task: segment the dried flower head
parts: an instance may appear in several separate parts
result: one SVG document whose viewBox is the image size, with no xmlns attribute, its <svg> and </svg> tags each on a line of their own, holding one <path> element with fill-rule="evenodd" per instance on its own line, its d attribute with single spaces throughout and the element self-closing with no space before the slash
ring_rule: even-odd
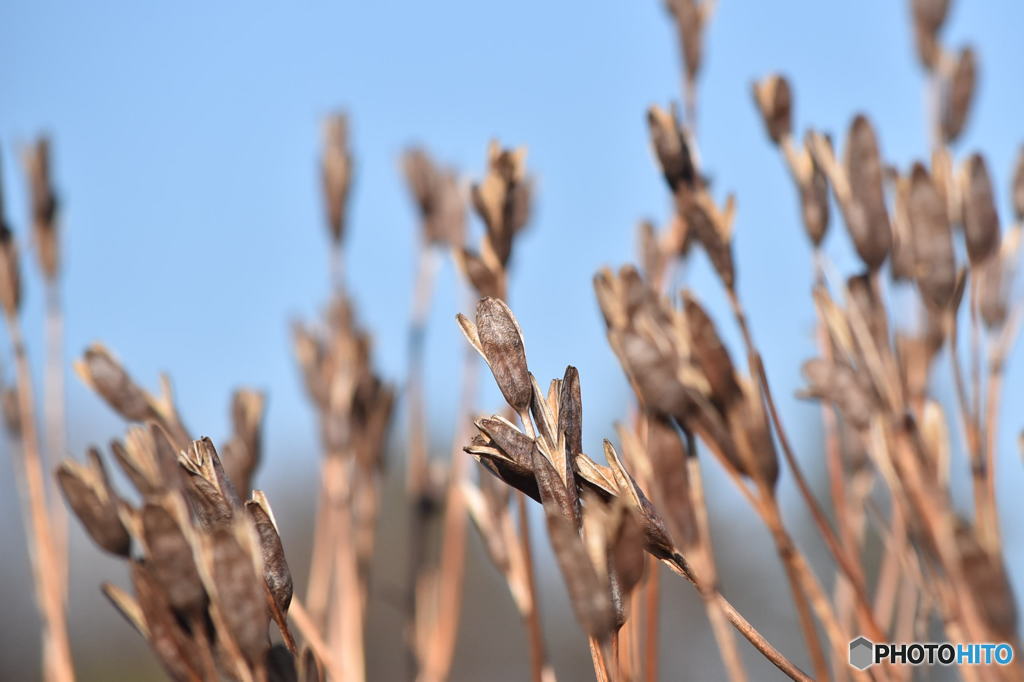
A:
<svg viewBox="0 0 1024 682">
<path fill-rule="evenodd" d="M 466 318 L 460 314 L 457 319 L 468 340 L 482 355 L 490 367 L 498 386 L 509 405 L 519 414 L 523 414 L 529 409 L 533 391 L 531 379 L 528 370 L 522 333 L 512 312 L 502 300 L 493 298 L 481 298 L 477 305 L 475 326 Z"/>
<path fill-rule="evenodd" d="M 647 112 L 647 121 L 650 140 L 664 177 L 673 193 L 681 186 L 696 187 L 698 178 L 696 169 L 684 131 L 680 125 L 675 107 L 668 112 L 655 105 L 650 107 Z"/>
<path fill-rule="evenodd" d="M 471 196 L 474 208 L 485 225 L 486 233 L 482 248 L 483 258 L 503 268 L 507 267 L 511 254 L 514 236 L 525 227 L 530 215 L 532 188 L 532 183 L 526 172 L 526 148 L 503 149 L 497 141 L 492 141 L 488 149 L 488 169 L 483 179 L 471 186 Z"/>
</svg>

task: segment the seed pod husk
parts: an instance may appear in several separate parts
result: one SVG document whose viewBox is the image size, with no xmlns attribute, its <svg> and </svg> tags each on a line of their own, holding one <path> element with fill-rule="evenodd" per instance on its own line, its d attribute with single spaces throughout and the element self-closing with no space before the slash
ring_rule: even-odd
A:
<svg viewBox="0 0 1024 682">
<path fill-rule="evenodd" d="M 199 661 L 195 660 L 197 649 L 178 621 L 173 612 L 162 587 L 152 574 L 149 566 L 136 561 L 132 565 L 131 577 L 137 600 L 136 604 L 143 617 L 145 628 L 145 635 L 151 647 L 173 680 L 184 682 L 204 678 L 201 674 L 203 667 Z"/>
<path fill-rule="evenodd" d="M 849 205 L 844 206 L 844 215 L 852 241 L 863 262 L 872 270 L 877 270 L 885 260 L 891 245 L 891 237 L 888 214 L 884 198 L 882 162 L 875 133 L 869 120 L 863 115 L 856 115 L 848 132 L 844 161 L 844 166 L 850 189 Z"/>
<path fill-rule="evenodd" d="M 252 498 L 246 502 L 245 507 L 255 527 L 262 556 L 264 578 L 281 614 L 287 613 L 293 594 L 293 581 L 284 551 L 282 542 L 268 502 L 262 491 L 253 491 Z"/>
<path fill-rule="evenodd" d="M 688 79 L 692 81 L 696 79 L 702 66 L 703 28 L 705 20 L 701 5 L 695 0 L 666 0 L 666 6 L 675 20 L 678 36 L 682 50 L 684 66 Z"/>
<path fill-rule="evenodd" d="M 809 238 L 815 247 L 819 247 L 827 232 L 830 211 L 828 194 L 829 188 L 828 179 L 814 155 L 810 154 L 809 141 L 805 138 L 804 142 L 807 158 L 809 159 L 811 172 L 808 178 L 801 180 L 799 188 L 800 192 L 801 210 L 802 221 Z"/>
<path fill-rule="evenodd" d="M 998 250 L 1000 238 L 1000 228 L 991 181 L 984 158 L 975 152 L 966 162 L 963 174 L 962 192 L 963 202 L 963 220 L 966 245 L 971 264 L 975 266 L 985 261 Z"/>
<path fill-rule="evenodd" d="M 21 288 L 18 253 L 13 234 L 3 220 L 4 216 L 0 215 L 0 303 L 6 316 L 10 318 L 16 317 L 20 307 L 21 297 Z"/>
<path fill-rule="evenodd" d="M 265 407 L 265 396 L 260 392 L 248 389 L 238 389 L 232 394 L 231 415 L 234 435 L 223 447 L 222 462 L 228 478 L 241 495 L 247 495 L 252 486 L 252 478 L 261 458 L 262 444 L 262 437 L 261 433 Z"/>
<path fill-rule="evenodd" d="M 323 140 L 323 154 L 321 160 L 321 180 L 328 228 L 332 241 L 336 244 L 340 244 L 344 236 L 345 228 L 345 216 L 353 174 L 353 159 L 349 149 L 347 116 L 339 113 L 329 116 L 324 123 Z"/>
<path fill-rule="evenodd" d="M 526 174 L 526 148 L 504 149 L 495 140 L 488 147 L 488 168 L 483 180 L 471 186 L 471 197 L 474 208 L 485 225 L 486 231 L 483 247 L 485 253 L 489 250 L 495 261 L 504 268 L 508 263 L 511 255 L 513 238 L 526 224 L 530 214 L 532 195 L 532 184 Z"/>
<path fill-rule="evenodd" d="M 465 222 L 465 208 L 458 186 L 457 176 L 454 172 L 440 168 L 424 149 L 416 148 L 407 151 L 402 158 L 402 168 L 408 185 L 420 215 L 424 241 L 428 244 L 441 244 L 460 248 L 464 242 Z"/>
<path fill-rule="evenodd" d="M 696 187 L 697 174 L 688 144 L 680 128 L 674 113 L 667 112 L 657 106 L 650 106 L 647 113 L 647 121 L 650 140 L 668 186 L 674 192 L 681 186 Z"/>
<path fill-rule="evenodd" d="M 147 564 L 152 574 L 173 607 L 182 613 L 195 614 L 203 611 L 206 601 L 206 594 L 194 561 L 192 549 L 181 528 L 179 519 L 164 504 L 146 503 L 141 510 L 141 522 L 146 548 Z"/>
<path fill-rule="evenodd" d="M 127 420 L 139 422 L 158 417 L 145 391 L 137 385 L 118 360 L 103 345 L 96 343 L 87 348 L 82 359 L 75 364 L 75 368 L 82 379 L 113 409 Z"/>
<path fill-rule="evenodd" d="M 976 84 L 976 61 L 973 49 L 969 46 L 964 48 L 959 52 L 952 76 L 944 89 L 941 113 L 941 128 L 944 140 L 947 144 L 951 144 L 961 135 L 970 112 Z"/>
<path fill-rule="evenodd" d="M 724 411 L 726 407 L 741 396 L 742 392 L 736 378 L 735 370 L 728 351 L 723 344 L 712 320 L 689 291 L 683 291 L 684 309 L 691 341 L 691 346 L 696 363 L 707 379 L 711 389 L 711 401 L 719 409 Z"/>
<path fill-rule="evenodd" d="M 739 471 L 754 480 L 759 480 L 767 484 L 769 488 L 774 488 L 779 474 L 778 458 L 771 431 L 758 389 L 746 381 L 742 395 L 729 405 L 726 417 L 735 445 L 736 459 L 733 463 Z"/>
<path fill-rule="evenodd" d="M 973 597 L 986 624 L 999 641 L 1015 641 L 1017 637 L 1017 609 L 1011 585 L 1001 558 L 990 553 L 979 543 L 976 531 L 966 521 L 958 520 L 955 532 L 955 538 L 960 557 L 964 578 L 970 586 Z"/>
<path fill-rule="evenodd" d="M 914 165 L 910 180 L 908 214 L 912 231 L 915 279 L 920 293 L 926 302 L 938 309 L 946 309 L 950 303 L 956 286 L 957 272 L 951 230 L 945 205 L 926 169 L 919 163 Z"/>
<path fill-rule="evenodd" d="M 753 94 L 768 134 L 773 143 L 780 144 L 783 138 L 790 136 L 791 132 L 792 104 L 792 95 L 789 82 L 784 76 L 773 74 L 760 81 L 753 84 Z"/>
<path fill-rule="evenodd" d="M 821 399 L 835 405 L 846 420 L 854 429 L 863 430 L 869 426 L 871 418 L 877 411 L 877 403 L 873 396 L 873 392 L 859 374 L 846 364 L 818 358 L 805 362 L 802 371 L 809 387 L 800 393 L 800 397 Z"/>
<path fill-rule="evenodd" d="M 112 488 L 104 465 L 98 451 L 91 447 L 87 455 L 88 464 L 84 466 L 72 461 L 65 461 L 58 466 L 56 477 L 65 499 L 92 539 L 103 549 L 113 554 L 125 557 L 130 555 L 131 539 L 121 519 L 119 512 L 120 500 Z"/>
<path fill-rule="evenodd" d="M 484 357 L 490 367 L 495 380 L 505 399 L 512 408 L 521 414 L 530 407 L 533 389 L 528 370 L 522 333 L 512 312 L 506 304 L 499 299 L 484 297 L 478 302 L 476 310 L 476 326 Z"/>
<path fill-rule="evenodd" d="M 912 6 L 914 30 L 919 57 L 926 68 L 933 70 L 937 67 L 940 50 L 937 35 L 947 16 L 949 5 L 949 0 L 913 0 Z"/>
</svg>

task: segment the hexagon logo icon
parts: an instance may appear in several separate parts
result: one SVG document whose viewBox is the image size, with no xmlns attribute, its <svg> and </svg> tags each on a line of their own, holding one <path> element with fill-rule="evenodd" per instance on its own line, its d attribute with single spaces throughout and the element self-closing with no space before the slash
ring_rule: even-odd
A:
<svg viewBox="0 0 1024 682">
<path fill-rule="evenodd" d="M 860 670 L 865 670 L 873 664 L 873 652 L 874 644 L 866 638 L 862 636 L 850 642 L 849 661 L 850 665 Z"/>
</svg>

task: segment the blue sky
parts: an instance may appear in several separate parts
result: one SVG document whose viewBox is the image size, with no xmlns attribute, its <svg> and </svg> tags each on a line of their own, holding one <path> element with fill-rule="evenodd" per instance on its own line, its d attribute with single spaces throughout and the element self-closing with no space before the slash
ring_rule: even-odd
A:
<svg viewBox="0 0 1024 682">
<path fill-rule="evenodd" d="M 535 219 L 516 252 L 510 299 L 526 335 L 531 365 L 538 377 L 560 376 L 566 363 L 580 367 L 586 409 L 586 447 L 594 452 L 627 405 L 628 389 L 605 342 L 590 280 L 597 267 L 632 260 L 636 220 L 667 215 L 667 197 L 647 145 L 644 110 L 678 97 L 680 72 L 675 36 L 660 2 L 439 1 L 431 3 L 5 3 L 0 10 L 0 148 L 10 221 L 25 234 L 24 192 L 12 149 L 42 129 L 54 135 L 56 176 L 64 201 L 68 351 L 74 355 L 96 338 L 105 341 L 151 387 L 159 370 L 172 372 L 189 426 L 220 438 L 227 432 L 227 397 L 233 385 L 252 384 L 271 393 L 264 484 L 272 489 L 296 461 L 311 476 L 316 460 L 313 425 L 290 354 L 289 319 L 314 314 L 327 293 L 327 256 L 316 170 L 321 116 L 339 106 L 350 112 L 358 169 L 349 232 L 348 271 L 363 318 L 376 335 L 379 365 L 396 382 L 405 373 L 405 332 L 415 258 L 415 221 L 396 162 L 403 147 L 418 142 L 471 177 L 481 174 L 488 139 L 526 146 L 539 189 Z M 817 409 L 793 400 L 800 362 L 813 353 L 809 250 L 799 224 L 795 194 L 781 160 L 768 142 L 749 96 L 751 80 L 776 69 L 789 75 L 796 91 L 796 125 L 843 132 L 855 111 L 868 111 L 877 126 L 885 155 L 903 167 L 926 152 L 923 78 L 912 47 L 906 3 L 883 0 L 846 3 L 724 1 L 712 22 L 700 92 L 700 152 L 718 196 L 736 191 L 739 285 L 778 394 L 809 469 L 816 469 L 814 442 Z M 1024 134 L 1019 29 L 1024 23 L 1024 4 L 1003 0 L 956 3 L 944 34 L 949 45 L 977 44 L 982 76 L 973 116 L 956 154 L 983 149 L 995 177 L 1001 213 L 1009 216 L 1007 179 Z M 449 437 L 462 344 L 452 318 L 464 305 L 449 264 L 445 265 L 429 335 L 431 414 L 439 439 Z M 1007 500 L 1024 482 L 1014 440 L 1023 406 L 1020 362 L 1012 364 L 1001 432 L 1004 513 L 1020 516 Z M 71 378 L 73 445 L 105 440 L 121 430 L 116 419 Z M 699 258 L 688 281 L 713 308 L 723 310 L 717 284 Z M 845 274 L 856 267 L 845 234 L 834 222 L 825 249 Z M 1024 527 L 1008 534 L 1019 594 L 1024 594 Z M 26 323 L 34 335 L 41 327 L 39 285 L 29 280 Z M 482 406 L 498 406 L 498 394 L 487 387 Z M 739 339 L 727 318 L 719 317 L 727 339 Z M 935 376 L 939 387 L 950 386 L 947 365 Z"/>
</svg>

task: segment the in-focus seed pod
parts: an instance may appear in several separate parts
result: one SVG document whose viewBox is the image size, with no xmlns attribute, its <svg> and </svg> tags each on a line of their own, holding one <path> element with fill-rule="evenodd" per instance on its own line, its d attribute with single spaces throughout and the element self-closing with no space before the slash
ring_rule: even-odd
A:
<svg viewBox="0 0 1024 682">
<path fill-rule="evenodd" d="M 986 260 L 998 250 L 1000 238 L 1000 228 L 991 181 L 984 158 L 975 152 L 967 161 L 963 176 L 963 185 L 961 194 L 963 199 L 963 220 L 967 250 L 973 267 Z"/>
<path fill-rule="evenodd" d="M 783 138 L 791 134 L 791 124 L 792 95 L 789 81 L 782 75 L 772 75 L 759 82 L 754 83 L 753 90 L 755 101 L 759 109 L 769 137 L 776 145 L 780 144 Z"/>
<path fill-rule="evenodd" d="M 865 264 L 872 270 L 877 270 L 885 260 L 891 245 L 891 234 L 883 187 L 883 170 L 877 139 L 871 123 L 864 115 L 856 115 L 849 129 L 845 151 L 845 170 L 850 186 L 850 205 L 844 208 L 848 230 L 858 253 Z"/>
<path fill-rule="evenodd" d="M 532 383 L 530 379 L 522 334 L 512 312 L 504 302 L 495 298 L 481 298 L 477 305 L 476 312 L 476 325 L 483 354 L 491 369 L 496 382 L 508 404 L 521 414 L 529 408 L 532 396 Z"/>
<path fill-rule="evenodd" d="M 965 46 L 960 52 L 952 75 L 946 86 L 942 103 L 941 118 L 941 128 L 944 140 L 948 144 L 954 142 L 961 134 L 968 118 L 970 111 L 976 83 L 976 61 L 973 49 Z"/>
<path fill-rule="evenodd" d="M 956 285 L 957 273 L 951 231 L 945 206 L 927 170 L 919 163 L 914 165 L 911 176 L 908 211 L 911 227 L 915 280 L 923 298 L 930 304 L 939 309 L 946 308 L 951 301 Z"/>
</svg>

